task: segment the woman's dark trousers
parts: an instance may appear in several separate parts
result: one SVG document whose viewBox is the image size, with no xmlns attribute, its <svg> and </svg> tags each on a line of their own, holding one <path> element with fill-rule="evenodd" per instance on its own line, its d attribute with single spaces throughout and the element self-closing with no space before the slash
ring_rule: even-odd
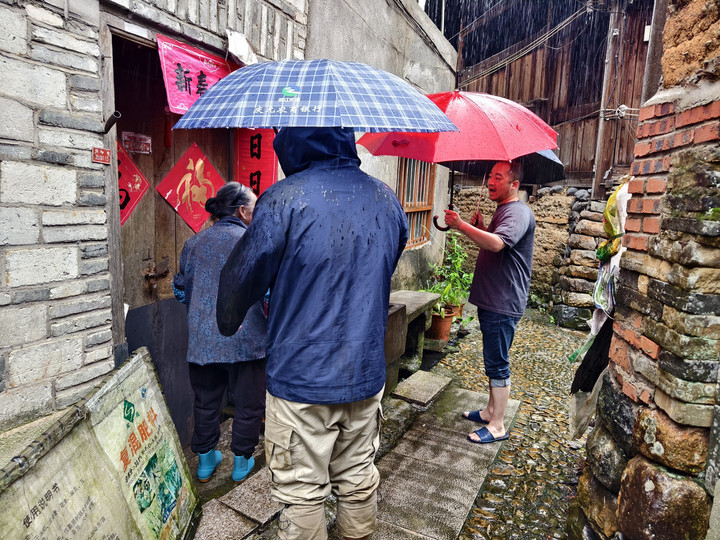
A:
<svg viewBox="0 0 720 540">
<path fill-rule="evenodd" d="M 194 409 L 194 430 L 191 442 L 191 450 L 195 453 L 205 453 L 215 448 L 220 438 L 220 419 L 225 393 L 229 386 L 230 394 L 234 402 L 235 412 L 233 423 L 231 449 L 235 455 L 248 458 L 252 455 L 259 441 L 259 437 L 265 410 L 265 383 L 266 359 L 228 364 L 219 363 L 202 365 L 189 363 L 189 373 L 191 385 L 195 394 Z"/>
</svg>

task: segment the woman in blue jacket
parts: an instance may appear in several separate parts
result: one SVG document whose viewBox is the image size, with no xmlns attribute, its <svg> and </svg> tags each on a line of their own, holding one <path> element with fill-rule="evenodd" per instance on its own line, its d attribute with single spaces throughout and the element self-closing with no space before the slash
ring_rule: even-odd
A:
<svg viewBox="0 0 720 540">
<path fill-rule="evenodd" d="M 256 197 L 250 189 L 236 182 L 230 182 L 221 188 L 205 205 L 214 222 L 213 226 L 200 232 L 185 243 L 180 260 L 180 272 L 174 276 L 173 288 L 176 298 L 188 307 L 188 345 L 187 358 L 191 385 L 195 394 L 194 409 L 195 426 L 191 444 L 192 451 L 199 454 L 198 477 L 199 482 L 207 482 L 222 460 L 222 453 L 214 449 L 220 437 L 220 418 L 223 399 L 228 385 L 235 404 L 231 448 L 234 455 L 233 480 L 239 483 L 245 479 L 254 466 L 253 452 L 258 443 L 265 407 L 266 334 L 267 320 L 262 300 L 250 308 L 238 332 L 228 338 L 220 334 L 216 321 L 216 305 L 220 272 L 228 257 L 252 220 Z"/>
</svg>

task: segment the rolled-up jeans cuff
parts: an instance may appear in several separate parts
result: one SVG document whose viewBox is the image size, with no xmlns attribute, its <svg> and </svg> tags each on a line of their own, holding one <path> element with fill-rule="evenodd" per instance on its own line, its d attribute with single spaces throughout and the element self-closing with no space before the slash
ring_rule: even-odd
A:
<svg viewBox="0 0 720 540">
<path fill-rule="evenodd" d="M 493 387 L 497 388 L 511 386 L 511 381 L 509 377 L 505 379 L 496 379 L 490 378 L 490 386 Z"/>
</svg>

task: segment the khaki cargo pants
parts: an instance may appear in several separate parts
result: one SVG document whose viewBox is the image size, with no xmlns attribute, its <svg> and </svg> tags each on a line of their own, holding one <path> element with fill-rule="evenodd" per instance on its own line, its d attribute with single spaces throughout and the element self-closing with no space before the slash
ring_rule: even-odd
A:
<svg viewBox="0 0 720 540">
<path fill-rule="evenodd" d="M 331 491 L 337 496 L 337 523 L 341 534 L 348 538 L 361 538 L 375 531 L 377 510 L 377 488 L 381 479 L 373 461 L 379 444 L 382 390 L 377 395 L 363 401 L 344 404 L 322 405 L 291 402 L 266 394 L 265 448 L 267 462 L 272 478 L 271 497 L 285 506 L 279 518 L 279 538 L 283 540 L 324 540 L 328 537 L 323 503 Z"/>
</svg>

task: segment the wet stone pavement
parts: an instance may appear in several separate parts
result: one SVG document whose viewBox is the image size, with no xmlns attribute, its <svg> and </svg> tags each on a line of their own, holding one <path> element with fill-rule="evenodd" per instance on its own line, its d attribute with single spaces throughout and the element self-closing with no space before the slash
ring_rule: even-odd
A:
<svg viewBox="0 0 720 540">
<path fill-rule="evenodd" d="M 569 389 L 577 364 L 568 363 L 567 357 L 582 344 L 586 334 L 554 326 L 547 314 L 529 309 L 519 323 L 510 353 L 512 385 L 511 398 L 521 402 L 514 424 L 510 428 L 510 436 L 503 446 L 480 491 L 459 538 L 463 540 L 565 539 L 565 522 L 571 501 L 575 498 L 578 477 L 585 457 L 585 438 L 568 440 L 568 417 Z M 446 354 L 432 370 L 453 378 L 457 385 L 470 390 L 487 393 L 487 384 L 482 361 L 482 338 L 477 321 L 473 320 L 464 326 L 469 333 L 450 342 L 445 349 Z"/>
</svg>

